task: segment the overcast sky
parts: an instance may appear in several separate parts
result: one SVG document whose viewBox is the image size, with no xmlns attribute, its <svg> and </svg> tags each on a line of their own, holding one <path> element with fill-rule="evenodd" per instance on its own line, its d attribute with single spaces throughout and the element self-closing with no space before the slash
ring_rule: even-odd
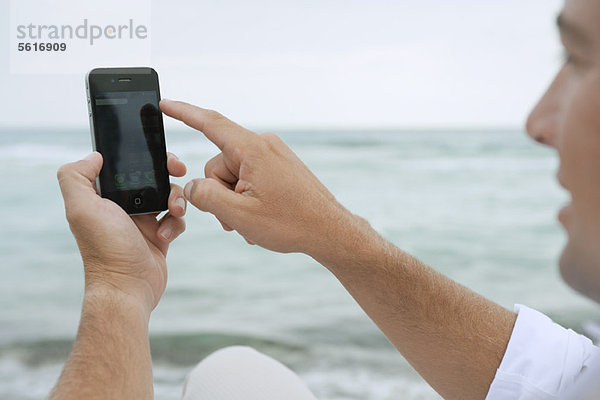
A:
<svg viewBox="0 0 600 400">
<path fill-rule="evenodd" d="M 175 0 L 171 1 L 152 1 L 149 35 L 151 39 L 151 65 L 160 73 L 162 97 L 184 100 L 221 111 L 233 119 L 250 127 L 265 129 L 309 127 L 343 128 L 366 127 L 520 127 L 533 103 L 541 94 L 560 64 L 560 48 L 554 20 L 563 2 L 558 0 L 457 0 L 381 1 L 377 0 L 261 1 L 194 1 Z M 10 74 L 9 62 L 9 2 L 2 0 L 0 4 L 0 46 L 4 49 L 0 56 L 0 126 L 88 126 L 84 85 L 85 70 L 75 74 Z M 69 18 L 69 8 L 61 12 Z"/>
</svg>

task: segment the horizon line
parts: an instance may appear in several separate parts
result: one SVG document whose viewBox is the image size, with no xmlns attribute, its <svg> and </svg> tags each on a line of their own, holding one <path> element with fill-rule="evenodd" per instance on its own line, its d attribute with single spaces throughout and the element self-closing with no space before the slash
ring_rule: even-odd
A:
<svg viewBox="0 0 600 400">
<path fill-rule="evenodd" d="M 258 133 L 271 132 L 275 133 L 280 132 L 286 132 L 290 133 L 299 132 L 315 132 L 319 131 L 338 132 L 359 132 L 368 131 L 391 132 L 422 131 L 523 131 L 526 127 L 511 125 L 450 125 L 446 126 L 440 125 L 400 125 L 396 126 L 386 125 L 379 126 L 375 125 L 357 125 L 353 126 L 331 125 L 311 125 L 297 126 L 289 125 L 287 126 L 282 125 L 273 127 L 255 126 L 247 128 Z M 8 130 L 34 130 L 45 129 L 54 131 L 62 129 L 71 131 L 78 130 L 85 130 L 89 131 L 89 126 L 77 125 L 53 125 L 49 126 L 34 124 L 29 125 L 0 125 L 0 132 Z M 165 126 L 165 132 L 170 131 L 178 132 L 195 129 L 187 126 L 182 126 L 174 128 Z"/>
</svg>

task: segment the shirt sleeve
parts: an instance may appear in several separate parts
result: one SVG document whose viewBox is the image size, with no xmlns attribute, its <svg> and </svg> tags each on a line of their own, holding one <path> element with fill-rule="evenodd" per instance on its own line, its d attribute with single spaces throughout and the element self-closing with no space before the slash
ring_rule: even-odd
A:
<svg viewBox="0 0 600 400">
<path fill-rule="evenodd" d="M 516 304 L 515 311 L 518 315 L 506 352 L 489 390 L 486 400 L 541 400 L 560 399 L 563 394 L 571 389 L 584 370 L 588 368 L 593 359 L 600 357 L 600 348 L 594 346 L 591 340 L 586 337 L 559 325 L 543 314 L 522 305 Z"/>
</svg>

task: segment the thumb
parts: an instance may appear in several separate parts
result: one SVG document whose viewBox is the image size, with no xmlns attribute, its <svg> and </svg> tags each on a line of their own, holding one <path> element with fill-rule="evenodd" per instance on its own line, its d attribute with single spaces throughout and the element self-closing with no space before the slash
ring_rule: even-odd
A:
<svg viewBox="0 0 600 400">
<path fill-rule="evenodd" d="M 103 161 L 102 156 L 97 152 L 93 152 L 81 160 L 66 164 L 60 167 L 57 173 L 57 178 L 65 201 L 83 191 L 89 192 L 90 188 L 95 190 L 94 183 L 96 178 L 99 174 L 102 167 Z"/>
<path fill-rule="evenodd" d="M 219 182 L 212 178 L 199 178 L 191 181 L 185 186 L 184 193 L 185 198 L 193 205 L 201 210 L 212 214 L 233 228 L 235 223 L 231 224 L 236 218 L 243 207 L 246 200 L 243 196 L 224 186 Z"/>
</svg>

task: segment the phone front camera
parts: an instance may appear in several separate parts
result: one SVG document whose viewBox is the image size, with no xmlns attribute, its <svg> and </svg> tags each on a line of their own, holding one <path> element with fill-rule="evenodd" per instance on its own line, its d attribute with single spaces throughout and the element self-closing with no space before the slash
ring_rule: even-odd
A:
<svg viewBox="0 0 600 400">
<path fill-rule="evenodd" d="M 114 77 L 112 80 L 111 78 L 111 82 L 114 83 L 115 81 Z"/>
</svg>

